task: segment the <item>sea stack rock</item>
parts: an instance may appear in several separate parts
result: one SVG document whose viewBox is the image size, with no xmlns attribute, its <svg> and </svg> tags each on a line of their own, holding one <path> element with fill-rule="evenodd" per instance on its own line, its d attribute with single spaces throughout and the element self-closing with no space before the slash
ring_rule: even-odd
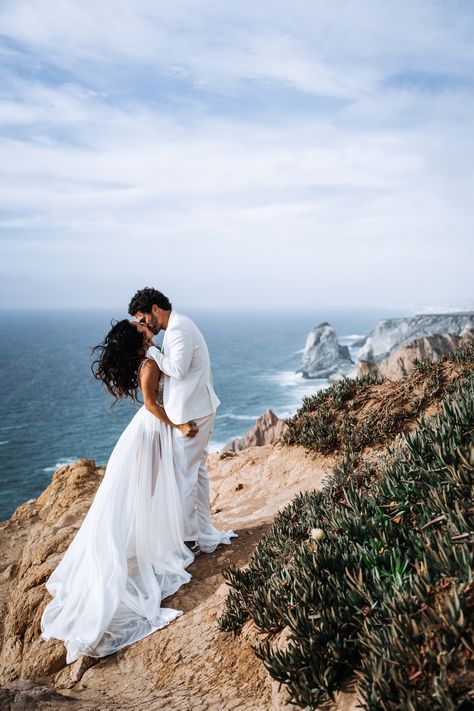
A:
<svg viewBox="0 0 474 711">
<path fill-rule="evenodd" d="M 348 346 L 342 346 L 338 343 L 335 330 L 329 323 L 325 322 L 313 328 L 308 335 L 302 359 L 302 364 L 299 372 L 306 378 L 327 378 L 336 374 L 344 374 L 349 372 L 354 366 L 349 350 Z"/>
<path fill-rule="evenodd" d="M 225 446 L 223 451 L 229 451 L 234 452 L 241 451 L 250 447 L 261 446 L 272 444 L 280 438 L 284 430 L 285 426 L 284 420 L 280 419 L 270 408 L 267 412 L 258 419 L 253 427 L 241 438 L 234 439 Z"/>
<path fill-rule="evenodd" d="M 381 320 L 370 334 L 358 354 L 358 360 L 366 363 L 369 370 L 371 365 L 379 362 L 388 357 L 395 349 L 426 336 L 445 335 L 450 334 L 454 336 L 460 336 L 464 330 L 474 327 L 474 312 L 465 312 L 467 313 L 423 314 L 412 317 Z"/>
</svg>

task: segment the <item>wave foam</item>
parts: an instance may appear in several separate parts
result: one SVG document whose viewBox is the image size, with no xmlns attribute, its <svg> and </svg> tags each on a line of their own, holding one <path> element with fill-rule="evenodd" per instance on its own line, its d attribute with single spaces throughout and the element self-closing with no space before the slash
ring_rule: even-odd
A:
<svg viewBox="0 0 474 711">
<path fill-rule="evenodd" d="M 258 414 L 260 415 L 237 415 L 233 413 L 226 413 L 221 415 L 216 416 L 216 419 L 229 419 L 247 421 L 256 421 L 263 413 Z"/>
<path fill-rule="evenodd" d="M 47 467 L 42 469 L 42 471 L 47 473 L 54 472 L 61 467 L 66 465 L 71 464 L 77 461 L 78 457 L 67 457 L 62 460 L 54 465 L 54 466 Z"/>
<path fill-rule="evenodd" d="M 210 454 L 216 453 L 221 451 L 227 443 L 228 442 L 222 441 L 223 442 L 214 441 L 210 441 L 208 449 Z"/>
</svg>

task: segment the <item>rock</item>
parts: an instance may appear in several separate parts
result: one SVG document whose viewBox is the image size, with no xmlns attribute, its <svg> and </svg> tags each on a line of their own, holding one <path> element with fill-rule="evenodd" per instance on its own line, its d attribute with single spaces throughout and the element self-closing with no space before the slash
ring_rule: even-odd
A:
<svg viewBox="0 0 474 711">
<path fill-rule="evenodd" d="M 313 328 L 308 335 L 302 358 L 302 363 L 300 371 L 305 378 L 328 378 L 329 376 L 337 374 L 342 375 L 350 371 L 354 366 L 348 346 L 342 346 L 338 343 L 335 330 L 329 323 L 325 322 Z"/>
<path fill-rule="evenodd" d="M 377 362 L 360 361 L 356 375 L 362 376 L 368 373 L 376 374 L 391 380 L 401 379 L 412 372 L 415 360 L 427 359 L 437 361 L 446 355 L 454 352 L 462 345 L 474 343 L 474 328 L 464 328 L 461 335 L 450 334 L 445 335 L 437 334 L 418 338 L 394 350 L 385 358 Z"/>
<path fill-rule="evenodd" d="M 474 327 L 465 326 L 467 327 L 462 331 L 459 345 L 461 346 L 468 345 L 473 345 L 474 343 Z"/>
<path fill-rule="evenodd" d="M 352 343 L 352 347 L 355 348 L 362 348 L 365 344 L 367 340 L 368 336 L 369 335 L 367 335 L 360 338 L 359 338 Z"/>
<path fill-rule="evenodd" d="M 234 439 L 225 445 L 222 454 L 223 458 L 229 452 L 237 452 L 252 447 L 272 444 L 280 438 L 285 428 L 285 423 L 271 410 L 269 410 L 258 419 L 253 427 L 241 438 Z"/>
<path fill-rule="evenodd" d="M 445 314 L 422 314 L 413 317 L 381 320 L 370 334 L 358 354 L 358 359 L 367 363 L 370 371 L 370 364 L 377 363 L 386 358 L 396 349 L 415 340 L 425 336 L 433 336 L 439 334 L 450 334 L 454 336 L 460 336 L 463 331 L 474 327 L 474 311 L 458 314 L 449 313 Z"/>
<path fill-rule="evenodd" d="M 5 601 L 2 607 L 2 642 L 0 658 L 0 683 L 4 684 L 24 676 L 36 681 L 55 673 L 64 667 L 65 661 L 64 645 L 58 641 L 43 642 L 40 638 L 40 618 L 49 596 L 44 585 L 81 523 L 89 507 L 91 499 L 100 483 L 102 470 L 96 468 L 93 460 L 81 460 L 72 465 L 61 467 L 54 475 L 51 483 L 35 502 L 28 502 L 18 507 L 11 518 L 0 525 L 0 537 L 10 542 L 11 547 L 3 546 L 1 553 L 6 564 L 15 566 L 15 573 L 0 579 L 0 599 Z"/>
<path fill-rule="evenodd" d="M 40 640 L 39 620 L 49 598 L 44 585 L 85 516 L 103 473 L 91 460 L 82 460 L 58 470 L 47 488 L 37 500 L 20 506 L 9 520 L 0 524 L 0 560 L 4 575 L 0 577 L 0 685 L 0 709 L 7 711 L 62 711 L 67 708 L 85 711 L 188 711 L 193 708 L 251 711 L 270 709 L 274 694 L 280 699 L 263 664 L 257 659 L 251 648 L 255 635 L 241 640 L 219 630 L 215 618 L 221 614 L 227 589 L 220 570 L 228 565 L 245 566 L 262 535 L 268 530 L 271 520 L 299 491 L 321 487 L 334 462 L 330 458 L 309 456 L 303 448 L 266 445 L 243 451 L 221 460 L 219 453 L 208 457 L 214 525 L 224 529 L 235 527 L 240 537 L 214 554 L 200 556 L 191 569 L 193 579 L 164 604 L 184 611 L 184 615 L 164 629 L 104 659 L 82 658 L 66 666 L 64 645 L 58 640 Z M 283 689 L 280 708 L 287 709 Z"/>
<path fill-rule="evenodd" d="M 62 711 L 64 709 L 83 709 L 81 710 L 91 709 L 91 705 L 83 706 L 79 700 L 65 696 L 57 692 L 53 689 L 44 685 L 39 685 L 28 679 L 22 679 L 13 682 L 0 689 L 0 706 L 3 711 L 34 711 L 40 708 L 46 710 Z"/>
</svg>

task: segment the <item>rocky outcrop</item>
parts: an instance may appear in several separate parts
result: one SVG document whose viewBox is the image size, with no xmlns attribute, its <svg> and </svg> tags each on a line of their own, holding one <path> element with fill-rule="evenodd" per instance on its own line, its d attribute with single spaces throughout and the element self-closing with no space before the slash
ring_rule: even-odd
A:
<svg viewBox="0 0 474 711">
<path fill-rule="evenodd" d="M 183 610 L 183 615 L 166 628 L 104 659 L 79 658 L 74 664 L 66 665 L 63 643 L 53 640 L 46 642 L 40 639 L 40 617 L 49 598 L 44 585 L 83 520 L 103 474 L 91 460 L 82 460 L 57 470 L 49 486 L 38 499 L 22 504 L 8 521 L 0 524 L 0 668 L 0 707 L 6 711 L 40 708 L 46 711 L 59 711 L 66 708 L 88 711 L 174 711 L 231 711 L 289 710 L 286 694 L 271 678 L 251 649 L 257 638 L 254 628 L 238 638 L 219 630 L 215 619 L 222 611 L 228 590 L 220 571 L 229 565 L 244 567 L 262 535 L 267 531 L 276 512 L 285 506 L 299 491 L 318 488 L 331 469 L 334 459 L 311 455 L 300 447 L 268 446 L 247 449 L 223 461 L 218 453 L 209 458 L 213 519 L 218 527 L 238 530 L 239 538 L 210 555 L 201 555 L 190 569 L 193 579 L 165 604 Z M 340 695 L 334 709 L 356 708 L 355 695 Z"/>
<path fill-rule="evenodd" d="M 250 447 L 269 445 L 279 440 L 285 428 L 285 422 L 276 415 L 270 408 L 265 414 L 258 418 L 255 424 L 243 437 L 234 439 L 227 443 L 223 449 L 224 452 L 228 451 L 233 452 L 241 451 Z"/>
<path fill-rule="evenodd" d="M 313 328 L 308 335 L 302 358 L 302 363 L 299 372 L 306 378 L 327 378 L 336 374 L 344 374 L 350 371 L 354 366 L 349 350 L 348 346 L 342 346 L 338 343 L 335 330 L 329 323 L 325 322 Z"/>
<path fill-rule="evenodd" d="M 408 318 L 390 319 L 381 320 L 370 334 L 358 354 L 358 360 L 366 363 L 369 370 L 372 364 L 377 363 L 386 358 L 395 350 L 401 346 L 426 336 L 433 336 L 439 334 L 450 334 L 454 336 L 460 336 L 464 330 L 474 327 L 474 312 L 456 314 L 451 313 L 443 314 L 423 314 Z"/>
<path fill-rule="evenodd" d="M 372 362 L 362 361 L 358 364 L 357 375 L 361 376 L 369 373 L 377 374 L 391 380 L 400 379 L 410 374 L 413 370 L 415 361 L 423 359 L 438 361 L 444 356 L 454 352 L 464 344 L 474 343 L 474 328 L 465 328 L 461 335 L 454 334 L 425 336 L 417 339 L 392 351 L 389 356 L 376 363 Z"/>
</svg>

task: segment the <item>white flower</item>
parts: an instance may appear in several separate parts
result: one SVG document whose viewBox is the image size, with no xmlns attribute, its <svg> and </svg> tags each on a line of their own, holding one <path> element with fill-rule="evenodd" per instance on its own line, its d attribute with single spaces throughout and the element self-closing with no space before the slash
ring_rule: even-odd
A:
<svg viewBox="0 0 474 711">
<path fill-rule="evenodd" d="M 314 528 L 312 529 L 311 530 L 310 537 L 315 541 L 319 541 L 325 538 L 325 533 L 323 529 L 319 528 Z"/>
</svg>

